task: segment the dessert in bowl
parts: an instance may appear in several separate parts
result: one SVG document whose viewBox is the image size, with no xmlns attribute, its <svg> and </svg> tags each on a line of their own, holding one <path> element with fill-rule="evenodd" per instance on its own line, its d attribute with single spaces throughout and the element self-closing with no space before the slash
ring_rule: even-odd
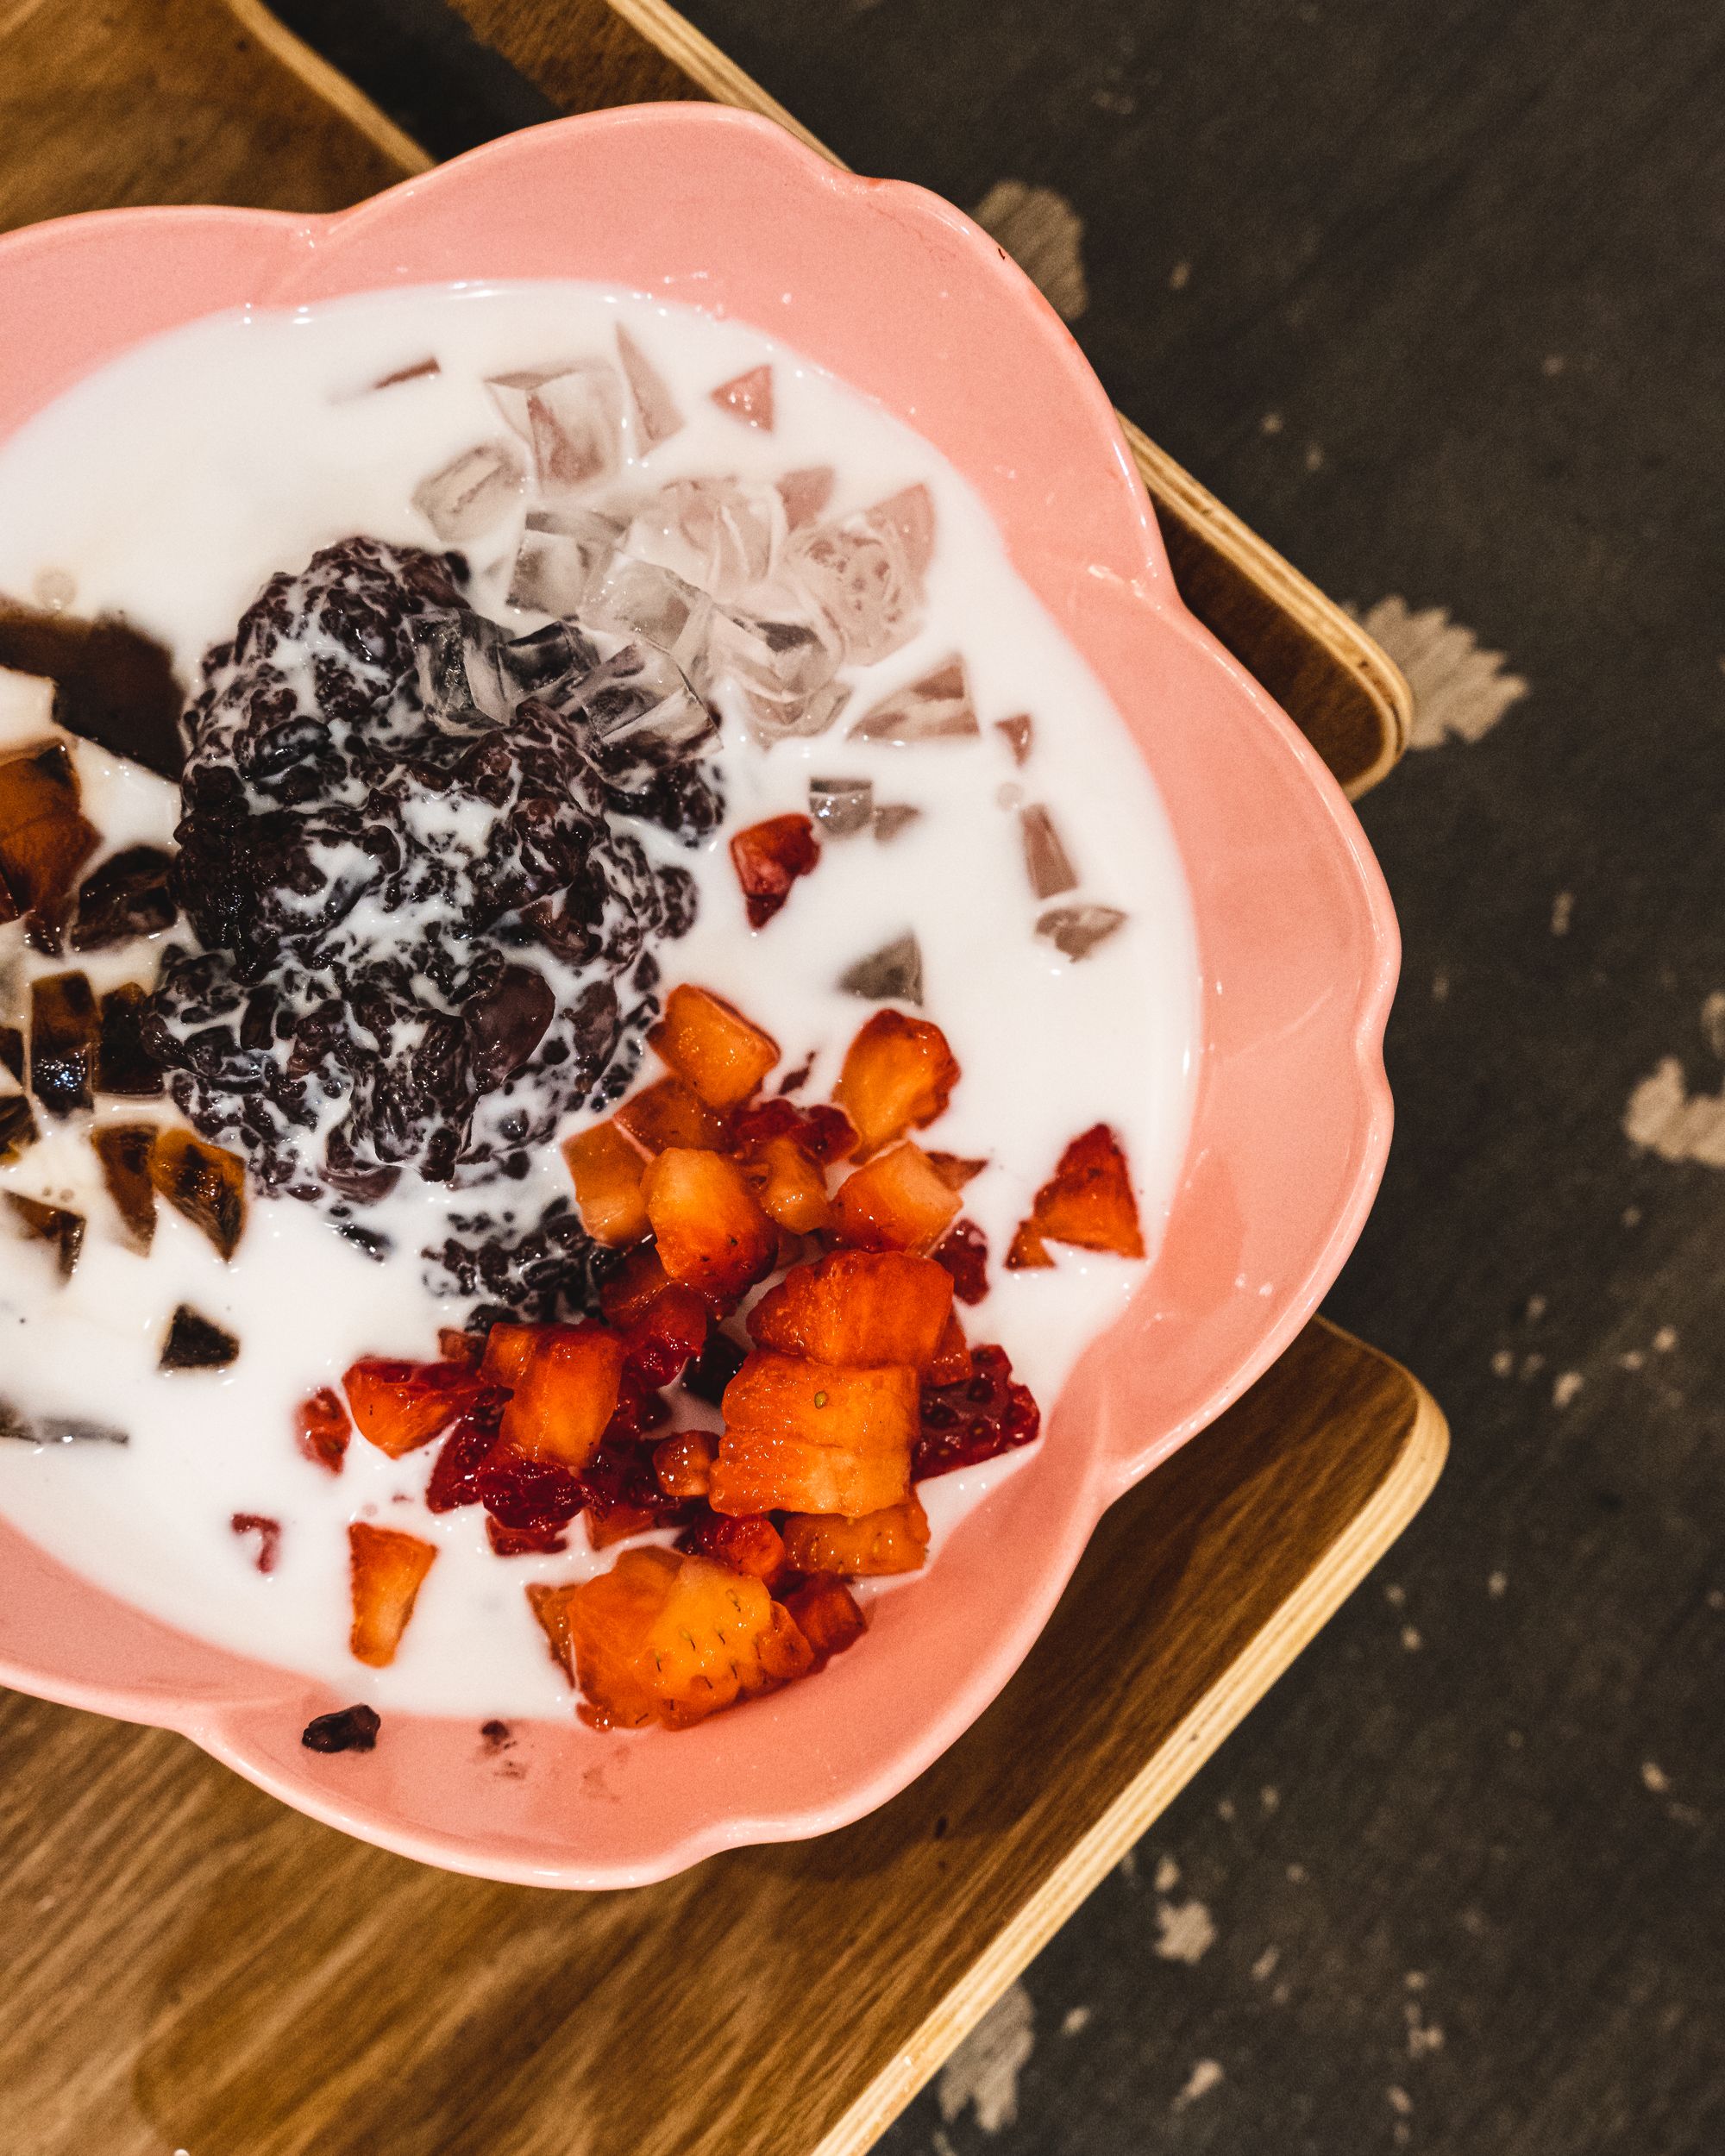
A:
<svg viewBox="0 0 1725 2156">
<path fill-rule="evenodd" d="M 24 234 L 0 251 L 0 280 L 28 334 L 0 388 L 0 655 L 15 674 L 0 753 L 18 1034 L 0 1294 L 16 1327 L 5 1372 L 0 1652 L 28 1689 L 175 1726 L 302 1808 L 418 1856 L 499 1876 L 589 1885 L 650 1878 L 728 1843 L 819 1832 L 890 1795 L 980 1712 L 1032 1640 L 1102 1506 L 1248 1383 L 1308 1313 L 1358 1230 L 1388 1141 L 1378 1043 L 1396 951 L 1383 888 L 1346 805 L 1295 734 L 1181 609 L 1105 399 L 1059 325 L 991 242 L 932 197 L 837 175 L 762 122 L 651 107 L 534 130 L 329 222 L 205 211 L 121 213 Z M 91 743 L 85 621 L 117 619 L 188 704 L 180 726 Z M 64 678 L 57 710 L 30 702 L 29 653 Z"/>
</svg>

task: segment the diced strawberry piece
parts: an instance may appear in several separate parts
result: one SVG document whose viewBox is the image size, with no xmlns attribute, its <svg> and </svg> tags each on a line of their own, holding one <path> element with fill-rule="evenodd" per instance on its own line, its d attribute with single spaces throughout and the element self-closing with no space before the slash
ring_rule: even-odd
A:
<svg viewBox="0 0 1725 2156">
<path fill-rule="evenodd" d="M 730 843 L 731 857 L 744 896 L 748 920 L 752 929 L 762 929 L 785 905 L 795 880 L 812 872 L 819 862 L 820 849 L 810 817 L 789 813 L 765 820 L 735 834 Z"/>
<path fill-rule="evenodd" d="M 258 1545 L 254 1555 L 254 1562 L 259 1573 L 267 1575 L 273 1571 L 279 1552 L 282 1530 L 280 1521 L 272 1517 L 236 1511 L 230 1518 L 230 1529 L 237 1535 L 257 1534 Z"/>
<path fill-rule="evenodd" d="M 541 1524 L 524 1528 L 507 1526 L 491 1514 L 486 1520 L 487 1539 L 493 1553 L 500 1557 L 557 1553 L 568 1548 L 567 1535 L 562 1527 L 553 1524 Z"/>
<path fill-rule="evenodd" d="M 540 1327 L 500 1321 L 489 1328 L 480 1367 L 486 1382 L 510 1390 L 518 1384 L 531 1357 Z"/>
<path fill-rule="evenodd" d="M 651 1455 L 637 1445 L 608 1437 L 579 1477 L 590 1541 L 595 1550 L 687 1517 L 687 1505 L 665 1493 L 655 1472 Z"/>
<path fill-rule="evenodd" d="M 784 1597 L 784 1604 L 809 1645 L 814 1658 L 813 1669 L 819 1670 L 834 1656 L 845 1651 L 863 1635 L 868 1624 L 861 1608 L 843 1582 L 828 1575 L 812 1578 Z"/>
<path fill-rule="evenodd" d="M 549 1652 L 572 1685 L 575 1683 L 574 1649 L 570 1626 L 571 1604 L 580 1584 L 554 1585 L 532 1582 L 526 1586 L 525 1594 L 533 1614 L 545 1635 Z"/>
<path fill-rule="evenodd" d="M 1000 1347 L 990 1345 L 973 1350 L 973 1374 L 968 1381 L 947 1387 L 925 1386 L 920 1400 L 920 1430 L 914 1450 L 913 1476 L 919 1481 L 978 1463 L 1033 1442 L 1039 1432 L 1039 1410 L 1027 1388 L 1012 1379 L 1010 1361 Z"/>
<path fill-rule="evenodd" d="M 957 1299 L 969 1306 L 979 1303 L 988 1292 L 987 1265 L 988 1254 L 987 1238 L 975 1223 L 967 1219 L 958 1220 L 932 1253 L 933 1260 L 950 1275 Z"/>
<path fill-rule="evenodd" d="M 534 1458 L 504 1443 L 493 1441 L 476 1471 L 479 1497 L 488 1514 L 503 1524 L 523 1531 L 562 1526 L 580 1510 L 583 1500 L 580 1484 L 573 1470 L 557 1460 Z"/>
<path fill-rule="evenodd" d="M 1037 1192 L 1030 1215 L 1019 1227 L 1006 1262 L 1009 1270 L 1044 1266 L 1052 1263 L 1044 1246 L 1047 1241 L 1138 1258 L 1145 1253 L 1127 1162 L 1111 1127 L 1100 1123 L 1080 1135 L 1064 1150 L 1053 1177 Z"/>
<path fill-rule="evenodd" d="M 824 1171 L 793 1138 L 782 1135 L 761 1141 L 738 1154 L 738 1164 L 762 1210 L 779 1227 L 799 1236 L 818 1234 L 828 1226 L 833 1215 Z"/>
<path fill-rule="evenodd" d="M 502 1415 L 502 1441 L 519 1452 L 578 1470 L 592 1457 L 617 1407 L 624 1365 L 624 1346 L 617 1336 L 598 1326 L 548 1326 L 536 1329 L 531 1354 Z"/>
<path fill-rule="evenodd" d="M 961 1198 L 934 1170 L 922 1150 L 907 1139 L 855 1170 L 839 1188 L 833 1199 L 833 1232 L 842 1243 L 869 1250 L 893 1250 L 926 1254 L 942 1241 L 959 1209 Z"/>
<path fill-rule="evenodd" d="M 781 1053 L 775 1040 L 724 1000 L 708 991 L 685 984 L 670 991 L 662 1018 L 649 1032 L 649 1042 L 663 1060 L 710 1106 L 724 1112 L 747 1101 L 778 1060 Z"/>
<path fill-rule="evenodd" d="M 652 1156 L 671 1148 L 717 1150 L 728 1150 L 730 1135 L 725 1119 L 681 1079 L 674 1076 L 656 1081 L 622 1102 L 612 1119 L 647 1153 Z"/>
<path fill-rule="evenodd" d="M 930 1538 L 929 1522 L 919 1500 L 913 1494 L 902 1503 L 855 1520 L 818 1515 L 792 1514 L 784 1522 L 783 1541 L 786 1560 L 794 1570 L 808 1574 L 828 1573 L 847 1577 L 885 1576 L 918 1570 L 923 1566 Z"/>
<path fill-rule="evenodd" d="M 778 1255 L 778 1232 L 762 1210 L 737 1165 L 720 1154 L 674 1148 L 660 1155 L 649 1167 L 643 1188 L 660 1261 L 673 1281 L 691 1286 L 715 1302 L 731 1302 L 773 1269 Z"/>
<path fill-rule="evenodd" d="M 681 1501 L 706 1497 L 718 1448 L 714 1437 L 705 1431 L 685 1429 L 661 1441 L 653 1452 L 653 1468 L 660 1487 L 667 1495 Z"/>
<path fill-rule="evenodd" d="M 713 1510 L 736 1515 L 781 1509 L 859 1516 L 900 1501 L 908 1495 L 910 1445 L 917 1426 L 917 1382 L 914 1371 L 906 1367 L 848 1368 L 774 1353 L 751 1354 L 726 1391 L 723 1405 L 726 1425 L 708 1495 Z"/>
<path fill-rule="evenodd" d="M 296 1412 L 296 1428 L 300 1450 L 308 1458 L 334 1473 L 341 1472 L 353 1428 L 342 1397 L 331 1388 L 322 1388 L 301 1403 Z"/>
<path fill-rule="evenodd" d="M 847 1053 L 834 1098 L 857 1132 L 859 1155 L 863 1158 L 934 1119 L 944 1111 L 961 1073 L 943 1032 L 933 1023 L 908 1017 L 895 1010 L 883 1010 L 872 1016 L 860 1030 Z"/>
<path fill-rule="evenodd" d="M 786 1544 L 770 1519 L 762 1514 L 732 1517 L 710 1513 L 679 1537 L 675 1547 L 683 1551 L 697 1554 L 752 1576 L 771 1585 L 786 1569 Z"/>
<path fill-rule="evenodd" d="M 469 1369 L 450 1363 L 423 1363 L 368 1357 L 354 1363 L 342 1380 L 354 1425 L 363 1438 L 392 1457 L 398 1457 L 429 1441 L 475 1402 L 482 1388 L 479 1375 Z"/>
<path fill-rule="evenodd" d="M 587 1233 L 597 1242 L 610 1247 L 624 1247 L 641 1241 L 649 1231 L 640 1184 L 645 1163 L 640 1150 L 611 1123 L 601 1123 L 568 1139 L 562 1149 L 574 1188 L 576 1205 Z"/>
<path fill-rule="evenodd" d="M 477 1369 L 482 1361 L 486 1344 L 486 1337 L 455 1328 L 439 1329 L 438 1337 L 439 1353 L 442 1359 Z"/>
<path fill-rule="evenodd" d="M 441 1444 L 428 1482 L 425 1500 L 428 1510 L 441 1514 L 481 1501 L 481 1470 L 497 1444 L 503 1397 L 499 1393 L 480 1402 L 475 1412 L 459 1420 Z"/>
<path fill-rule="evenodd" d="M 812 1160 L 825 1166 L 848 1157 L 856 1149 L 856 1134 L 842 1110 L 824 1104 L 804 1107 L 781 1096 L 743 1109 L 732 1125 L 732 1144 L 740 1150 L 776 1138 L 790 1137 Z"/>
<path fill-rule="evenodd" d="M 974 1360 L 956 1311 L 950 1315 L 935 1355 L 924 1374 L 925 1385 L 941 1386 L 959 1383 L 974 1374 Z"/>
<path fill-rule="evenodd" d="M 671 1282 L 651 1245 L 635 1248 L 599 1285 L 599 1298 L 602 1314 L 613 1325 L 624 1327 L 637 1320 Z"/>
<path fill-rule="evenodd" d="M 672 1382 L 704 1346 L 711 1320 L 710 1307 L 693 1288 L 669 1284 L 622 1332 L 626 1368 L 645 1385 L 657 1389 Z"/>
<path fill-rule="evenodd" d="M 349 1526 L 350 1582 L 354 1614 L 349 1648 L 356 1658 L 373 1667 L 387 1667 L 394 1659 L 423 1582 L 438 1552 L 436 1545 L 408 1533 L 357 1520 Z"/>
<path fill-rule="evenodd" d="M 774 1601 L 760 1580 L 704 1558 L 649 1548 L 624 1551 L 609 1572 L 572 1589 L 554 1618 L 565 1630 L 586 1705 L 581 1716 L 596 1727 L 640 1727 L 654 1720 L 677 1729 L 806 1674 L 814 1661 L 812 1649 L 787 1609 Z"/>
<path fill-rule="evenodd" d="M 844 1250 L 794 1269 L 756 1305 L 749 1318 L 750 1334 L 760 1347 L 821 1362 L 848 1366 L 903 1365 L 923 1369 L 935 1355 L 951 1313 L 953 1286 L 944 1270 L 932 1260 L 900 1253 Z"/>
<path fill-rule="evenodd" d="M 637 1439 L 666 1422 L 670 1412 L 662 1395 L 646 1382 L 625 1363 L 620 1381 L 617 1404 L 601 1442 Z"/>
</svg>

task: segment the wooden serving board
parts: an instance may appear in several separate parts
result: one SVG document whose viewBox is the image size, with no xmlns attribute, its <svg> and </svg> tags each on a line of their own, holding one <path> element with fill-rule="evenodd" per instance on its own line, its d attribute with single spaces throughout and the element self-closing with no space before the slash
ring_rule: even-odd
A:
<svg viewBox="0 0 1725 2156">
<path fill-rule="evenodd" d="M 869 1819 L 816 1843 L 729 1853 L 662 1886 L 612 1896 L 561 1896 L 445 1876 L 363 1846 L 285 1810 L 176 1738 L 0 1694 L 0 1945 L 9 2003 L 0 2028 L 4 2148 L 23 2156 L 844 2156 L 863 2149 L 1351 1591 L 1419 1507 L 1443 1463 L 1446 1433 L 1430 1397 L 1384 1357 L 1317 1321 L 1233 1410 L 1109 1512 L 1038 1645 L 997 1703 L 916 1785 Z M 249 0 L 0 0 L 0 226 L 113 204 L 200 199 L 317 210 L 342 207 L 427 162 L 414 144 Z M 1393 761 L 1406 732 L 1406 685 L 1349 620 L 1136 432 L 1132 435 L 1189 601 L 1271 686 L 1345 780 L 1358 788 Z M 760 91 L 656 0 L 467 0 L 474 26 L 571 110 L 641 97 L 704 96 L 775 111 Z"/>
</svg>

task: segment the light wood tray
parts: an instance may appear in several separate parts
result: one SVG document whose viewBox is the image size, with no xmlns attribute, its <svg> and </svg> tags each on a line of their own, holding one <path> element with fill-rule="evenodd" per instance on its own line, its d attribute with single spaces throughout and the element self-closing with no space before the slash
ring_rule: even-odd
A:
<svg viewBox="0 0 1725 2156">
<path fill-rule="evenodd" d="M 443 1876 L 361 1846 L 284 1810 L 175 1738 L 0 1695 L 0 1932 L 9 2007 L 0 2029 L 4 2146 L 23 2156 L 833 2156 L 863 2149 L 1346 1597 L 1422 1502 L 1445 1457 L 1443 1418 L 1415 1382 L 1376 1351 L 1316 1321 L 1239 1406 L 1111 1510 L 1026 1665 L 975 1727 L 910 1789 L 873 1817 L 818 1843 L 731 1853 L 658 1888 L 606 1897 L 557 1896 Z M 0 0 L 0 227 L 108 204 L 200 199 L 322 210 L 359 198 L 427 161 L 414 144 L 250 0 Z M 1160 452 L 1131 429 L 1188 602 L 1254 668 L 1356 790 L 1389 767 L 1406 736 L 1406 685 L 1361 631 Z M 570 110 L 656 96 L 704 96 L 775 112 L 762 91 L 656 0 L 466 0 L 475 28 Z"/>
</svg>

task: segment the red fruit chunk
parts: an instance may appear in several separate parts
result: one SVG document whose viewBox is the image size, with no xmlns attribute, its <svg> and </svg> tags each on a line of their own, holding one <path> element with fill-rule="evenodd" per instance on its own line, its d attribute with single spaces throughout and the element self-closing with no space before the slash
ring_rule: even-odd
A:
<svg viewBox="0 0 1725 2156">
<path fill-rule="evenodd" d="M 834 1099 L 858 1133 L 858 1156 L 863 1158 L 936 1119 L 944 1110 L 961 1071 L 939 1027 L 892 1009 L 875 1012 L 861 1028 L 846 1055 Z"/>
<path fill-rule="evenodd" d="M 920 1148 L 907 1139 L 854 1171 L 840 1187 L 833 1200 L 833 1232 L 841 1242 L 861 1248 L 928 1253 L 943 1239 L 962 1203 L 958 1194 L 936 1172 Z"/>
<path fill-rule="evenodd" d="M 576 1205 L 587 1233 L 598 1243 L 612 1247 L 626 1246 L 643 1239 L 649 1229 L 640 1189 L 644 1163 L 641 1152 L 610 1123 L 602 1123 L 567 1140 L 562 1149 L 574 1188 Z"/>
<path fill-rule="evenodd" d="M 282 1529 L 279 1520 L 267 1516 L 236 1512 L 230 1518 L 230 1529 L 237 1535 L 256 1534 L 260 1539 L 253 1560 L 259 1573 L 267 1575 L 273 1570 L 279 1551 Z"/>
<path fill-rule="evenodd" d="M 626 1369 L 645 1386 L 657 1389 L 672 1382 L 704 1346 L 711 1320 L 708 1305 L 692 1288 L 672 1285 L 656 1297 L 622 1334 Z"/>
<path fill-rule="evenodd" d="M 668 1076 L 628 1098 L 618 1109 L 613 1119 L 647 1154 L 656 1154 L 673 1147 L 717 1150 L 727 1149 L 730 1136 L 724 1117 L 711 1107 L 681 1079 Z"/>
<path fill-rule="evenodd" d="M 439 1449 L 428 1482 L 425 1501 L 429 1511 L 444 1513 L 482 1501 L 481 1472 L 497 1444 L 502 1395 L 491 1395 L 473 1414 L 462 1417 L 449 1432 Z"/>
<path fill-rule="evenodd" d="M 748 1100 L 780 1058 L 778 1043 L 724 1000 L 706 990 L 684 984 L 669 992 L 663 1016 L 647 1035 L 650 1045 L 709 1106 L 725 1112 Z"/>
<path fill-rule="evenodd" d="M 482 1376 L 492 1384 L 511 1391 L 519 1382 L 532 1356 L 538 1327 L 500 1321 L 492 1326 L 486 1338 L 480 1365 Z"/>
<path fill-rule="evenodd" d="M 1032 1443 L 1039 1433 L 1039 1409 L 1027 1388 L 1012 1379 L 1010 1361 L 1000 1347 L 990 1345 L 974 1349 L 971 1378 L 956 1385 L 925 1387 L 920 1400 L 920 1430 L 913 1451 L 913 1478 L 919 1481 L 977 1463 Z"/>
<path fill-rule="evenodd" d="M 296 1412 L 296 1429 L 300 1451 L 309 1459 L 335 1474 L 342 1471 L 353 1427 L 342 1398 L 331 1387 L 320 1388 L 301 1403 Z"/>
<path fill-rule="evenodd" d="M 607 1321 L 624 1327 L 643 1315 L 655 1300 L 671 1284 L 655 1249 L 645 1245 L 631 1250 L 618 1267 L 600 1283 L 599 1292 L 599 1307 Z"/>
<path fill-rule="evenodd" d="M 765 431 L 772 432 L 775 422 L 774 388 L 771 365 L 764 363 L 731 379 L 709 393 L 711 401 L 738 420 Z"/>
<path fill-rule="evenodd" d="M 817 1361 L 849 1366 L 902 1365 L 924 1369 L 936 1353 L 951 1314 L 953 1284 L 942 1268 L 928 1259 L 900 1253 L 844 1250 L 792 1270 L 756 1305 L 749 1319 L 750 1333 L 758 1346 Z"/>
<path fill-rule="evenodd" d="M 819 1670 L 834 1656 L 844 1651 L 862 1636 L 867 1627 L 863 1613 L 843 1582 L 828 1575 L 813 1577 L 784 1597 L 784 1604 L 814 1655 L 813 1670 Z"/>
<path fill-rule="evenodd" d="M 555 1525 L 538 1525 L 524 1528 L 508 1526 L 488 1514 L 486 1523 L 487 1537 L 493 1553 L 500 1557 L 560 1552 L 568 1547 L 567 1534 Z"/>
<path fill-rule="evenodd" d="M 731 841 L 731 856 L 744 896 L 749 925 L 756 930 L 762 928 L 785 905 L 795 880 L 812 872 L 819 862 L 820 850 L 810 818 L 800 814 L 787 814 L 763 821 L 735 834 Z"/>
<path fill-rule="evenodd" d="M 610 1572 L 562 1592 L 553 1621 L 564 1629 L 586 1703 L 581 1717 L 594 1727 L 639 1727 L 655 1720 L 678 1729 L 805 1675 L 813 1664 L 812 1650 L 787 1609 L 774 1601 L 760 1580 L 700 1557 L 649 1548 L 624 1551 Z"/>
<path fill-rule="evenodd" d="M 574 1471 L 556 1460 L 532 1458 L 504 1443 L 492 1442 L 477 1471 L 478 1497 L 488 1513 L 504 1525 L 524 1530 L 564 1526 L 582 1507 L 581 1487 Z"/>
<path fill-rule="evenodd" d="M 421 1363 L 368 1357 L 355 1363 L 344 1375 L 342 1383 L 354 1424 L 362 1438 L 392 1457 L 398 1457 L 431 1440 L 459 1414 L 472 1407 L 481 1388 L 479 1376 L 469 1369 L 448 1363 Z"/>
<path fill-rule="evenodd" d="M 778 1255 L 778 1232 L 762 1211 L 737 1165 L 719 1154 L 674 1148 L 660 1155 L 648 1169 L 643 1188 L 660 1261 L 673 1281 L 693 1287 L 715 1302 L 731 1302 L 773 1269 Z"/>
<path fill-rule="evenodd" d="M 575 1683 L 574 1648 L 570 1627 L 570 1610 L 577 1584 L 557 1586 L 536 1583 L 527 1584 L 525 1595 L 535 1619 L 545 1634 L 549 1652 L 572 1685 Z"/>
<path fill-rule="evenodd" d="M 829 1226 L 833 1213 L 823 1169 L 789 1137 L 769 1138 L 738 1153 L 738 1163 L 763 1213 L 781 1228 L 795 1236 L 819 1234 Z"/>
<path fill-rule="evenodd" d="M 930 1526 L 920 1501 L 913 1494 L 902 1503 L 856 1520 L 794 1514 L 784 1522 L 783 1544 L 786 1560 L 795 1571 L 809 1574 L 828 1573 L 847 1577 L 889 1576 L 922 1569 L 930 1539 Z"/>
<path fill-rule="evenodd" d="M 974 1375 L 974 1359 L 956 1312 L 950 1318 L 935 1355 L 923 1376 L 925 1385 L 942 1386 L 958 1383 Z"/>
<path fill-rule="evenodd" d="M 1053 1177 L 1037 1192 L 1030 1216 L 1021 1224 L 1006 1262 L 1009 1269 L 1042 1267 L 1053 1263 L 1044 1246 L 1046 1241 L 1140 1258 L 1145 1251 L 1127 1163 L 1115 1135 L 1106 1124 L 1097 1124 L 1067 1146 Z"/>
<path fill-rule="evenodd" d="M 781 1096 L 743 1109 L 733 1122 L 732 1140 L 739 1150 L 779 1138 L 790 1138 L 813 1161 L 825 1166 L 848 1157 L 856 1147 L 856 1135 L 843 1111 L 824 1104 L 805 1108 Z"/>
<path fill-rule="evenodd" d="M 617 1407 L 624 1366 L 624 1348 L 618 1337 L 596 1326 L 549 1326 L 536 1330 L 532 1352 L 504 1412 L 500 1434 L 505 1445 L 532 1457 L 555 1461 L 578 1470 L 592 1457 Z"/>
<path fill-rule="evenodd" d="M 349 1648 L 356 1658 L 373 1667 L 387 1667 L 394 1659 L 423 1582 L 437 1554 L 436 1545 L 405 1532 L 357 1520 L 349 1526 L 350 1583 L 354 1614 Z"/>
<path fill-rule="evenodd" d="M 900 1501 L 908 1495 L 910 1445 L 917 1427 L 916 1372 L 906 1367 L 848 1368 L 774 1353 L 751 1354 L 724 1395 L 726 1426 L 711 1480 L 710 1501 L 714 1510 L 735 1515 L 781 1509 L 859 1516 Z"/>
<path fill-rule="evenodd" d="M 687 1516 L 685 1502 L 665 1493 L 654 1470 L 652 1456 L 637 1445 L 607 1438 L 579 1477 L 591 1545 L 597 1550 Z"/>
<path fill-rule="evenodd" d="M 664 1495 L 680 1500 L 706 1498 L 709 1489 L 711 1471 L 718 1450 L 716 1439 L 706 1431 L 682 1430 L 660 1442 L 652 1454 L 654 1474 Z"/>
<path fill-rule="evenodd" d="M 678 1550 L 702 1556 L 772 1584 L 786 1569 L 786 1543 L 771 1520 L 762 1514 L 732 1517 L 710 1513 L 677 1539 Z"/>
<path fill-rule="evenodd" d="M 969 1306 L 979 1303 L 988 1293 L 987 1238 L 975 1223 L 967 1219 L 958 1220 L 932 1253 L 933 1261 L 950 1274 L 957 1298 Z"/>
</svg>

